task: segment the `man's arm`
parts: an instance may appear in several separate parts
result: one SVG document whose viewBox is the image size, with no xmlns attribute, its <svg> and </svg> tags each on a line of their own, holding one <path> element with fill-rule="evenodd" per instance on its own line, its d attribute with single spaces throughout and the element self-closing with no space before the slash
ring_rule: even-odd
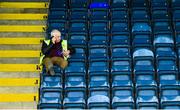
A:
<svg viewBox="0 0 180 110">
<path fill-rule="evenodd" d="M 73 48 L 69 43 L 68 48 L 69 52 L 70 50 L 70 55 L 73 55 L 75 52 L 75 48 Z"/>
<path fill-rule="evenodd" d="M 53 46 L 52 40 L 51 42 L 50 40 L 50 45 L 48 45 L 43 41 L 42 47 L 41 50 L 44 55 L 46 55 L 50 50 Z"/>
</svg>

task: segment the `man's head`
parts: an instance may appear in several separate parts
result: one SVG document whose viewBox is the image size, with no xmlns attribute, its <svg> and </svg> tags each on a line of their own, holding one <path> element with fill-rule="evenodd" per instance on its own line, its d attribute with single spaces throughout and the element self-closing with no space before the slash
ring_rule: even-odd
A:
<svg viewBox="0 0 180 110">
<path fill-rule="evenodd" d="M 54 42 L 56 43 L 60 42 L 61 38 L 61 32 L 59 30 L 55 29 L 51 31 L 51 34 L 52 40 L 56 41 Z"/>
</svg>

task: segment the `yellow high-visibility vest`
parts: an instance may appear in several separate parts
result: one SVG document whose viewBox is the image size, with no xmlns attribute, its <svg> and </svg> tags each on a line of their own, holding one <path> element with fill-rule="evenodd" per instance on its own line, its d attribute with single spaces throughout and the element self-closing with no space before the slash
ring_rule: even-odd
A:
<svg viewBox="0 0 180 110">
<path fill-rule="evenodd" d="M 65 51 L 69 50 L 68 49 L 68 47 L 67 40 L 62 40 L 61 45 L 62 45 L 62 49 Z M 40 62 L 38 63 L 42 64 L 43 58 L 46 56 L 41 52 L 40 58 Z M 44 40 L 44 42 L 48 45 L 50 45 L 50 40 Z M 69 56 L 65 57 L 64 55 L 64 59 L 67 60 Z"/>
</svg>

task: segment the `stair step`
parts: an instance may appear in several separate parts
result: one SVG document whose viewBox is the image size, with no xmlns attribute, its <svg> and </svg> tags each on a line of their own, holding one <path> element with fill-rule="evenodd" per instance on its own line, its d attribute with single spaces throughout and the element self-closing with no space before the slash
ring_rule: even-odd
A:
<svg viewBox="0 0 180 110">
<path fill-rule="evenodd" d="M 41 67 L 37 64 L 0 64 L 0 71 L 3 72 L 38 72 L 38 74 L 41 70 Z"/>
<path fill-rule="evenodd" d="M 47 2 L 1 2 L 0 4 L 0 8 L 48 8 L 49 7 L 49 3 Z"/>
<path fill-rule="evenodd" d="M 16 78 L 39 78 L 39 75 L 41 75 L 36 73 L 36 72 L 0 72 L 1 79 L 2 78 L 13 78 L 11 77 Z M 1 90 L 0 89 L 0 91 L 1 91 Z"/>
<path fill-rule="evenodd" d="M 1 8 L 0 11 L 0 13 L 6 13 L 4 14 L 9 13 L 17 13 L 15 14 L 20 13 L 21 14 L 25 13 L 29 13 L 34 14 L 32 13 L 36 14 L 40 14 L 39 13 L 45 14 L 48 13 L 48 9 L 41 9 L 37 8 L 39 9 L 34 8 L 28 9 L 30 8 Z"/>
<path fill-rule="evenodd" d="M 44 25 L 0 25 L 0 32 L 44 32 L 46 30 L 46 26 Z"/>
<path fill-rule="evenodd" d="M 29 26 L 34 25 L 32 26 L 41 25 L 46 25 L 46 20 L 0 20 L 0 24 L 3 25 L 9 25 L 7 26 L 16 25 L 31 25 Z"/>
<path fill-rule="evenodd" d="M 0 109 L 7 110 L 7 109 L 20 110 L 27 110 L 28 109 L 33 110 L 37 110 L 37 102 L 0 102 Z"/>
<path fill-rule="evenodd" d="M 41 48 L 41 44 L 37 45 L 28 45 L 30 44 L 26 45 L 25 44 L 23 45 L 0 45 L 0 50 L 40 50 Z"/>
<path fill-rule="evenodd" d="M 12 45 L 17 44 L 41 44 L 41 40 L 42 42 L 43 38 L 29 38 L 23 37 L 25 38 L 0 38 L 0 44 L 8 44 Z"/>
<path fill-rule="evenodd" d="M 3 86 L 10 86 L 8 87 L 13 86 L 39 86 L 40 79 L 38 78 L 0 78 L 0 84 L 1 88 Z"/>
<path fill-rule="evenodd" d="M 0 50 L 0 56 L 1 58 L 8 57 L 16 57 L 20 58 L 27 57 L 40 57 L 40 51 L 26 50 Z"/>
<path fill-rule="evenodd" d="M 38 97 L 39 99 L 38 94 L 39 93 L 11 93 L 5 94 L 1 93 L 0 96 L 0 102 L 29 102 L 38 101 Z"/>
<path fill-rule="evenodd" d="M 25 32 L 27 33 L 21 32 L 16 32 L 16 34 L 13 33 L 15 32 L 1 32 L 0 34 L 0 38 L 6 37 L 4 38 L 45 38 L 43 37 L 47 34 L 45 32 L 39 33 L 40 32 L 36 33 L 38 32 L 34 33 L 36 32 L 32 33 Z"/>
<path fill-rule="evenodd" d="M 0 20 L 46 20 L 47 18 L 47 14 L 28 14 L 30 13 L 26 14 L 21 14 L 15 13 L 11 14 L 13 13 L 9 14 L 11 13 L 5 13 L 7 14 L 4 13 L 2 14 L 0 14 Z"/>
</svg>

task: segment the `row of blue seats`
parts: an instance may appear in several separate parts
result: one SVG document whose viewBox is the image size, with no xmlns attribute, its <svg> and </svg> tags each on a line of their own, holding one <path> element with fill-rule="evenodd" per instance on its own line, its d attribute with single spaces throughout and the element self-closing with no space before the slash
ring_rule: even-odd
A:
<svg viewBox="0 0 180 110">
<path fill-rule="evenodd" d="M 169 0 L 171 1 L 163 0 L 157 0 L 159 1 L 155 0 L 63 0 L 59 1 L 55 0 L 51 0 L 50 8 L 52 9 L 65 8 L 69 8 L 67 7 L 74 8 L 86 8 L 91 7 L 89 8 L 98 7 L 102 7 L 102 6 L 102 5 L 106 5 L 108 6 L 103 6 L 103 7 L 105 7 L 110 6 L 108 7 L 115 8 L 120 8 L 137 7 L 144 7 L 151 6 L 152 8 L 159 9 L 166 9 L 170 7 L 176 8 L 179 9 L 180 3 L 178 0 Z"/>
</svg>

